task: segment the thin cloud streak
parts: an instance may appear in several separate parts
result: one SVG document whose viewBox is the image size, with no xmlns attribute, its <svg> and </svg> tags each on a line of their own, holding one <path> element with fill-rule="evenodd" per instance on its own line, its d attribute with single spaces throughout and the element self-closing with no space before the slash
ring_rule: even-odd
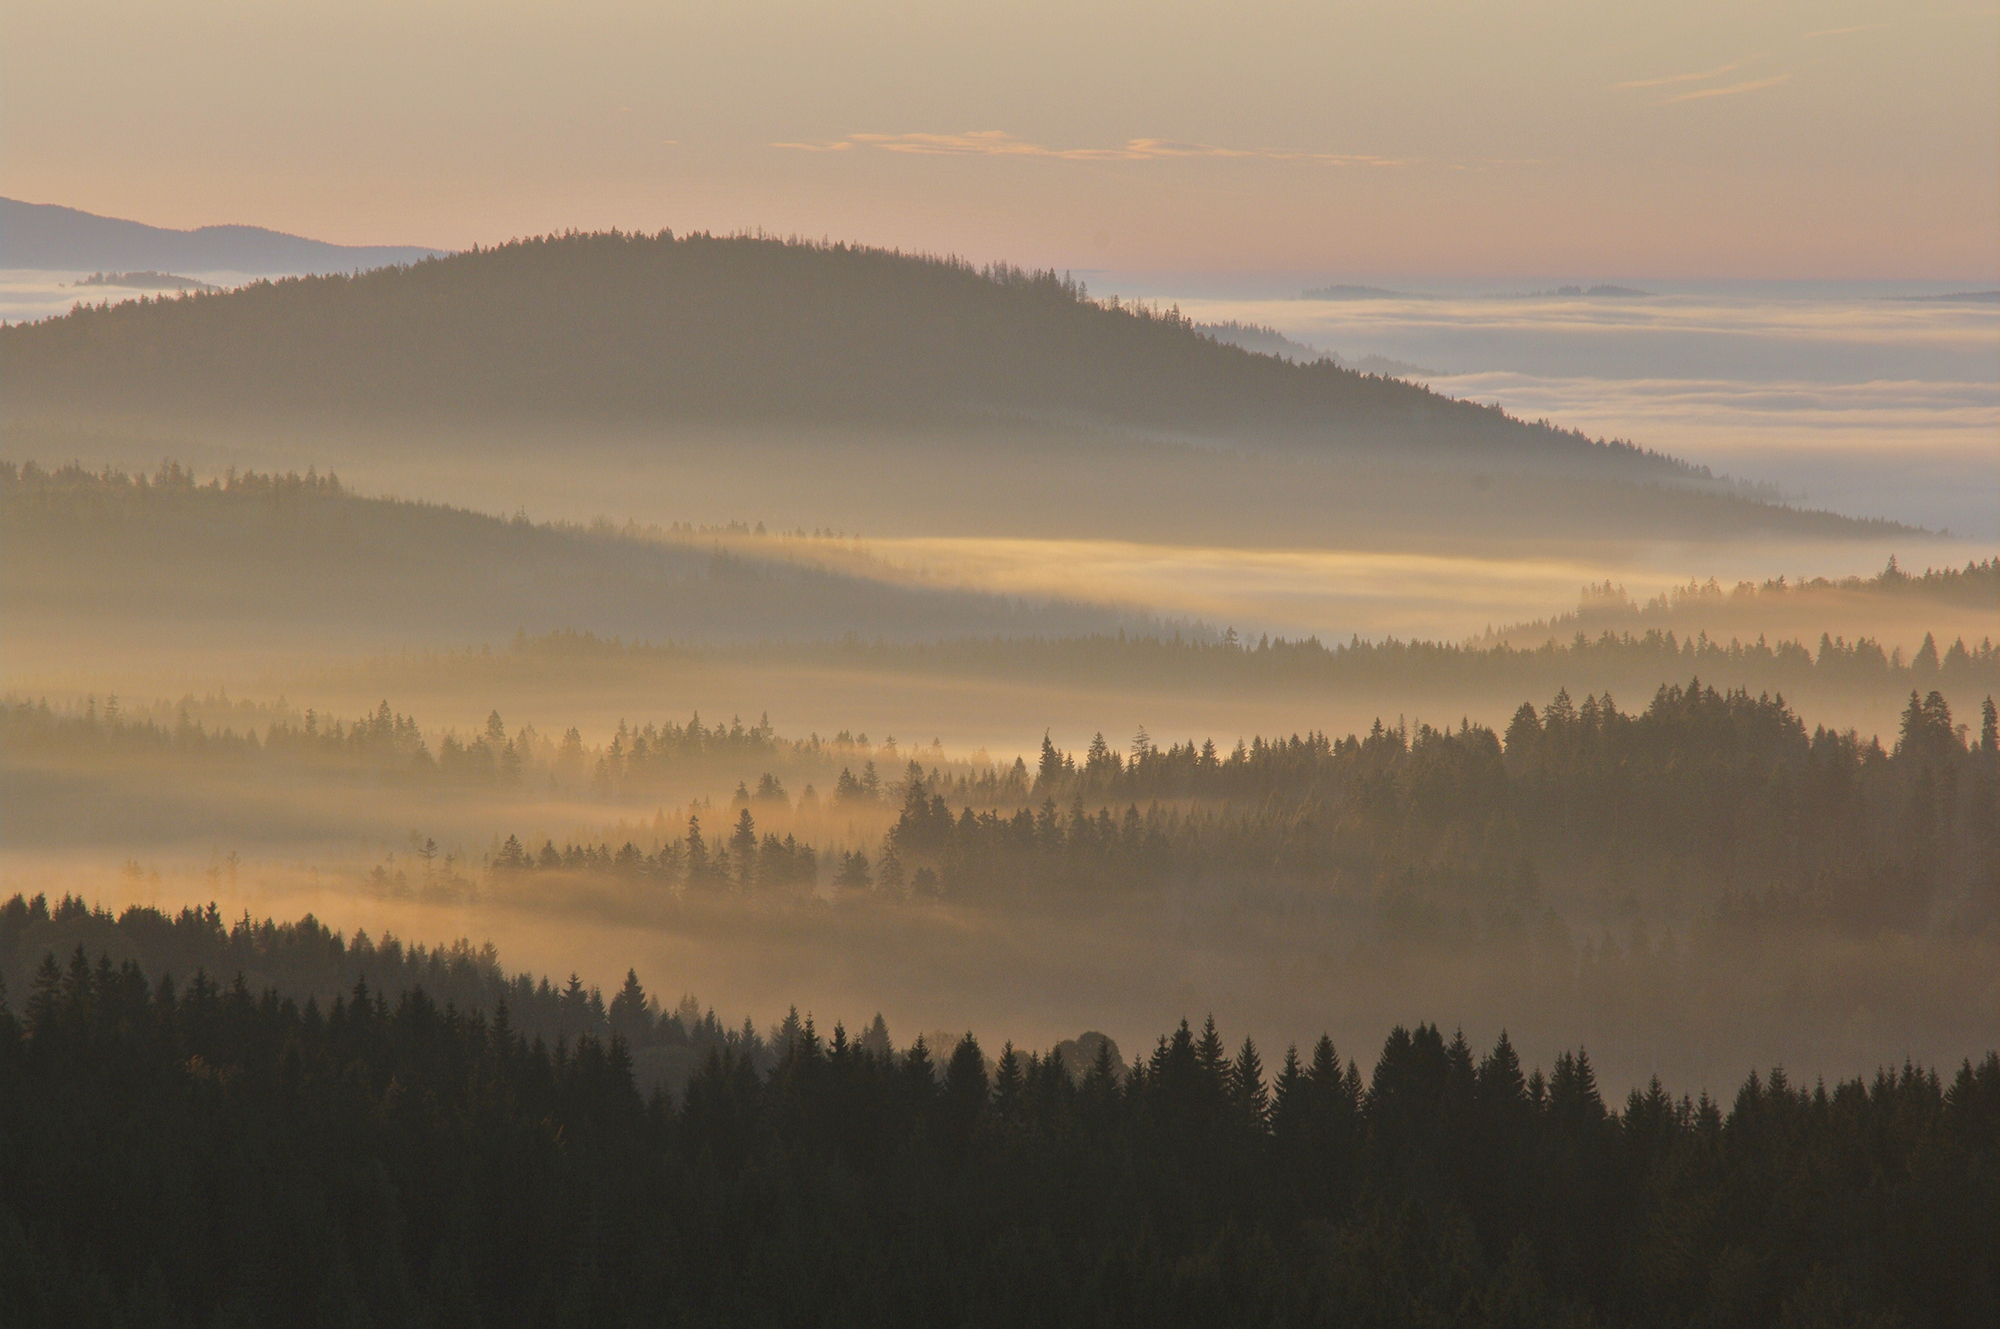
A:
<svg viewBox="0 0 2000 1329">
<path fill-rule="evenodd" d="M 1749 81 L 1723 87 L 1692 91 L 1664 99 L 1660 104 L 1669 105 L 1695 100 L 1731 96 L 1742 93 L 1768 88 L 1787 81 L 1791 75 L 1787 73 L 1763 79 Z"/>
<path fill-rule="evenodd" d="M 1022 157 L 1085 162 L 1147 161 L 1206 158 L 1312 162 L 1321 164 L 1390 167 L 1413 164 L 1417 159 L 1393 158 L 1364 154 L 1341 154 L 1234 148 L 1218 145 L 1151 138 L 1130 138 L 1122 146 L 1060 148 L 1021 139 L 1003 130 L 984 130 L 950 134 L 914 132 L 896 134 L 858 133 L 826 143 L 778 142 L 771 147 L 821 153 L 848 151 L 859 145 L 909 155 Z"/>
<path fill-rule="evenodd" d="M 1742 68 L 1739 62 L 1704 72 L 1681 74 L 1649 79 L 1622 82 L 1609 85 L 1609 90 L 1629 90 L 1653 88 L 1689 82 L 1698 82 L 1722 76 Z"/>
<path fill-rule="evenodd" d="M 1878 22 L 1809 32 L 1803 35 L 1803 39 L 1808 40 L 1817 38 L 1851 34 L 1893 28 L 1894 24 L 1887 22 Z"/>
</svg>

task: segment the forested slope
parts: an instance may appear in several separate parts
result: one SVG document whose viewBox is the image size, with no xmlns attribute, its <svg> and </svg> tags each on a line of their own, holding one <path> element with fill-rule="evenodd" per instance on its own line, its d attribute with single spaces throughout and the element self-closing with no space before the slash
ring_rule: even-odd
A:
<svg viewBox="0 0 2000 1329">
<path fill-rule="evenodd" d="M 0 364 L 14 418 L 102 413 L 425 422 L 544 419 L 608 422 L 803 420 L 814 424 L 1020 420 L 1332 446 L 1374 445 L 1604 463 L 1620 474 L 1694 480 L 1701 473 L 1671 460 L 1443 398 L 1423 388 L 1322 363 L 1296 364 L 1217 342 L 1177 315 L 1100 304 L 1062 277 L 850 246 L 759 238 L 610 234 L 552 236 L 371 273 L 268 282 L 220 295 L 79 311 L 38 325 L 0 329 Z"/>
<path fill-rule="evenodd" d="M 615 529 L 532 524 L 435 504 L 363 497 L 328 476 L 235 475 L 204 483 L 171 464 L 151 478 L 0 463 L 0 507 L 10 548 L 0 575 L 0 602 L 16 623 L 11 655 L 24 659 L 42 638 L 118 637 L 130 646 L 182 631 L 218 647 L 286 639 L 421 642 L 494 639 L 514 632 L 584 627 L 657 640 L 755 640 L 841 637 L 929 638 L 966 631 L 1088 631 L 1125 617 L 1084 605 L 1034 605 L 979 592 L 899 586 L 801 563 L 728 553 L 690 533 L 680 540 Z"/>
<path fill-rule="evenodd" d="M 471 1016 L 414 988 L 393 1001 L 361 984 L 328 1006 L 90 960 L 79 950 L 66 971 L 50 959 L 25 993 L 23 1021 L 0 1005 L 0 1319 L 78 1325 L 209 1323 L 1383 1325 L 1976 1324 L 1996 1314 L 1996 1153 L 2000 1153 L 2000 1062 L 1889 1071 L 1807 1091 L 1777 1071 L 1747 1079 L 1728 1105 L 1654 1083 L 1608 1105 L 1582 1051 L 1529 1072 L 1504 1034 L 1484 1056 L 1431 1024 L 1392 1031 L 1368 1079 L 1327 1040 L 1268 1069 L 1249 1040 L 1232 1057 L 1212 1022 L 1197 1033 L 1185 1022 L 1127 1075 L 1104 1059 L 1078 1080 L 1058 1054 L 986 1053 L 969 1034 L 952 1050 L 894 1052 L 794 1024 L 770 1069 L 718 1046 L 681 1096 L 639 1096 L 624 1041 L 529 1042 L 502 1011 Z"/>
</svg>

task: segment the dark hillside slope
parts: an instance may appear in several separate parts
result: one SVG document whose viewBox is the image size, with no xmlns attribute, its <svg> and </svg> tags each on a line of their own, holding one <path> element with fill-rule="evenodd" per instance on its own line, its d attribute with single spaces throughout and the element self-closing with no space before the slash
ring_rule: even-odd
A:
<svg viewBox="0 0 2000 1329">
<path fill-rule="evenodd" d="M 1034 604 L 977 592 L 904 586 L 786 561 L 777 548 L 769 558 L 729 554 L 700 542 L 510 520 L 445 506 L 359 496 L 330 477 L 243 475 L 203 484 L 173 465 L 150 478 L 0 463 L 0 525 L 7 533 L 7 558 L 0 562 L 0 613 L 11 626 L 10 657 L 30 658 L 41 639 L 119 641 L 129 647 L 182 633 L 219 649 L 246 643 L 450 643 L 569 628 L 661 641 L 810 640 L 848 634 L 906 642 L 968 632 L 1070 633 L 1143 623 L 1136 617 L 1080 604 Z"/>
<path fill-rule="evenodd" d="M 1625 445 L 1608 445 L 1329 363 L 1297 364 L 1218 343 L 1178 316 L 1095 303 L 1063 278 L 855 247 L 745 238 L 612 235 L 541 238 L 365 274 L 287 280 L 199 298 L 136 303 L 0 330 L 0 364 L 15 419 L 107 414 L 363 423 L 545 420 L 610 423 L 793 421 L 857 424 L 1018 420 L 1309 446 L 1379 447 L 1409 453 L 1471 451 L 1497 459 L 1592 463 L 1631 477 L 1700 478 L 1702 472 Z"/>
</svg>

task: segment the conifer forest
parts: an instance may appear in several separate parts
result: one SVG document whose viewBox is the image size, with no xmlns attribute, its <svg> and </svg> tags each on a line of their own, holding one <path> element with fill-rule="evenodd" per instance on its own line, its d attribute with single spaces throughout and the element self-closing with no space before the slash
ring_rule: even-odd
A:
<svg viewBox="0 0 2000 1329">
<path fill-rule="evenodd" d="M 0 1078 L 0 1329 L 847 1329 L 1992 1329 L 2000 1314 L 2000 334 L 1993 12 L 1814 0 L 1791 6 L 879 6 L 184 6 L 15 0 L 0 48 Z"/>
</svg>

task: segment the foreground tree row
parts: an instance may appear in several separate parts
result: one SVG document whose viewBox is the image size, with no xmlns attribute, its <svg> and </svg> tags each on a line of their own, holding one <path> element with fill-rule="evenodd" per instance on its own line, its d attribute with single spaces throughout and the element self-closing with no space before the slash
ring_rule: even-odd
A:
<svg viewBox="0 0 2000 1329">
<path fill-rule="evenodd" d="M 768 1071 L 718 1047 L 678 1100 L 636 1092 L 623 1040 L 527 1041 L 502 1006 L 489 1021 L 408 990 L 392 1002 L 361 984 L 325 1009 L 197 977 L 184 987 L 78 953 L 65 971 L 49 959 L 25 993 L 23 1019 L 0 1011 L 0 1321 L 24 1324 L 975 1324 L 1968 1325 L 2000 1316 L 2000 1057 L 1962 1066 L 1948 1084 L 1918 1067 L 1813 1089 L 1753 1074 L 1728 1105 L 1671 1096 L 1656 1083 L 1608 1108 L 1582 1052 L 1526 1074 L 1504 1036 L 1484 1057 L 1430 1025 L 1393 1032 L 1368 1077 L 1325 1042 L 1268 1076 L 1252 1043 L 1230 1057 L 1215 1029 L 1181 1027 L 1123 1076 L 1106 1053 L 1079 1081 L 1058 1055 L 985 1054 L 968 1035 L 939 1065 L 921 1041 L 899 1056 L 796 1025 Z"/>
</svg>

